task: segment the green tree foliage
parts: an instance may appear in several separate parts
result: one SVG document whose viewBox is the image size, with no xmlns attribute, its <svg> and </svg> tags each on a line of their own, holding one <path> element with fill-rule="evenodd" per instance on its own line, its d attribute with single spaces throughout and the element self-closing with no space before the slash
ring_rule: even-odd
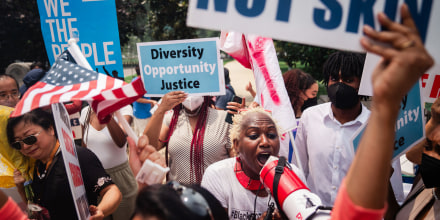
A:
<svg viewBox="0 0 440 220">
<path fill-rule="evenodd" d="M 148 4 L 148 20 L 147 31 L 149 36 L 151 36 L 151 40 L 156 41 L 170 40 L 185 39 L 191 39 L 197 37 L 196 29 L 192 28 L 186 26 L 186 20 L 188 8 L 188 0 L 147 0 Z"/>
<path fill-rule="evenodd" d="M 335 52 L 336 50 L 312 46 L 293 43 L 289 42 L 279 41 L 275 41 L 276 49 L 278 56 L 278 60 L 283 60 L 292 68 L 299 68 L 298 64 L 300 64 L 302 70 L 309 73 L 316 79 L 320 81 L 322 80 L 322 67 L 325 61 L 331 53 Z"/>
<path fill-rule="evenodd" d="M 119 34 L 121 46 L 126 44 L 130 40 L 130 36 L 134 35 L 142 39 L 144 36 L 146 30 L 147 20 L 147 4 L 145 0 L 116 0 L 116 5 L 118 22 Z"/>
<path fill-rule="evenodd" d="M 48 60 L 41 32 L 40 27 L 40 22 L 37 4 L 36 1 L 22 0 L 2 0 L 0 3 L 0 13 L 2 17 L 0 21 L 0 73 L 4 73 L 7 66 L 17 60 L 29 62 L 38 60 L 44 63 Z"/>
<path fill-rule="evenodd" d="M 39 14 L 36 0 L 0 0 L 0 12 L 2 16 L 0 20 L 1 29 L 0 30 L 0 72 L 4 72 L 6 67 L 10 64 L 18 60 L 27 62 L 40 61 L 48 64 L 48 60 L 41 31 Z M 145 29 L 147 21 L 147 12 L 145 0 L 116 0 L 117 15 L 118 21 L 120 40 L 122 46 L 129 41 L 129 36 L 134 35 L 142 38 L 145 33 Z"/>
</svg>

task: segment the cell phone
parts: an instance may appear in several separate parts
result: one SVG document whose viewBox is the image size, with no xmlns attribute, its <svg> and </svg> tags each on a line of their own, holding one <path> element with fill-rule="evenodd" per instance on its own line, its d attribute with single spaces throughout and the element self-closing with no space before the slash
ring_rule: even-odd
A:
<svg viewBox="0 0 440 220">
<path fill-rule="evenodd" d="M 235 94 L 231 100 L 231 102 L 236 102 L 241 104 L 242 102 L 242 98 L 238 96 L 235 96 Z M 232 119 L 233 115 L 234 114 L 228 113 L 225 119 L 225 123 L 226 121 L 227 123 L 232 124 Z M 230 111 L 234 111 L 236 110 L 232 110 Z"/>
</svg>

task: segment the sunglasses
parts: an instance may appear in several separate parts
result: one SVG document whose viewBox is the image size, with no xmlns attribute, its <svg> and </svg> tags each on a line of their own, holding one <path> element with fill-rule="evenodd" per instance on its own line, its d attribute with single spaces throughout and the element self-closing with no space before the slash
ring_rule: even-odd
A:
<svg viewBox="0 0 440 220">
<path fill-rule="evenodd" d="M 179 195 L 183 204 L 192 212 L 202 217 L 205 216 L 210 216 L 211 219 L 214 219 L 210 208 L 209 205 L 203 196 L 198 192 L 191 188 L 186 187 L 182 185 L 175 181 L 171 181 L 167 183 L 167 184 L 175 190 Z"/>
<path fill-rule="evenodd" d="M 42 131 L 41 129 L 38 133 L 31 135 L 28 136 L 21 140 L 16 141 L 11 144 L 12 147 L 18 150 L 21 150 L 22 146 L 22 143 L 29 145 L 35 144 L 37 141 L 37 137 L 41 132 Z"/>
</svg>

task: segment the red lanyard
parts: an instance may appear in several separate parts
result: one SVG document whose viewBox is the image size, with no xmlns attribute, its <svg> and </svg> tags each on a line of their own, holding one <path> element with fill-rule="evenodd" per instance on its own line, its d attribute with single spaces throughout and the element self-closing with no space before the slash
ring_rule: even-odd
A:
<svg viewBox="0 0 440 220">
<path fill-rule="evenodd" d="M 236 162 L 234 167 L 234 171 L 236 174 L 236 176 L 241 185 L 245 188 L 252 191 L 258 190 L 263 188 L 263 184 L 258 180 L 255 180 L 250 178 L 246 175 L 242 169 L 240 157 L 236 157 Z"/>
</svg>

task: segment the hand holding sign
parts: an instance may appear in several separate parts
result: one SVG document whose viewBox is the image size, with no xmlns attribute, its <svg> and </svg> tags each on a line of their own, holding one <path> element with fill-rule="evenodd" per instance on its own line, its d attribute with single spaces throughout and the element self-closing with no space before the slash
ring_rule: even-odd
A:
<svg viewBox="0 0 440 220">
<path fill-rule="evenodd" d="M 390 47 L 380 44 L 374 43 L 363 37 L 360 44 L 368 51 L 376 54 L 382 57 L 382 61 L 375 69 L 373 73 L 373 95 L 377 101 L 380 99 L 385 102 L 392 100 L 396 102 L 394 106 L 398 107 L 402 97 L 404 96 L 424 72 L 428 70 L 433 65 L 433 60 L 424 47 L 421 39 L 418 33 L 417 29 L 406 4 L 402 5 L 402 24 L 392 22 L 384 13 L 380 13 L 378 17 L 379 21 L 388 31 L 377 32 L 368 26 L 363 27 L 364 32 L 367 36 L 376 41 L 393 45 Z"/>
</svg>

